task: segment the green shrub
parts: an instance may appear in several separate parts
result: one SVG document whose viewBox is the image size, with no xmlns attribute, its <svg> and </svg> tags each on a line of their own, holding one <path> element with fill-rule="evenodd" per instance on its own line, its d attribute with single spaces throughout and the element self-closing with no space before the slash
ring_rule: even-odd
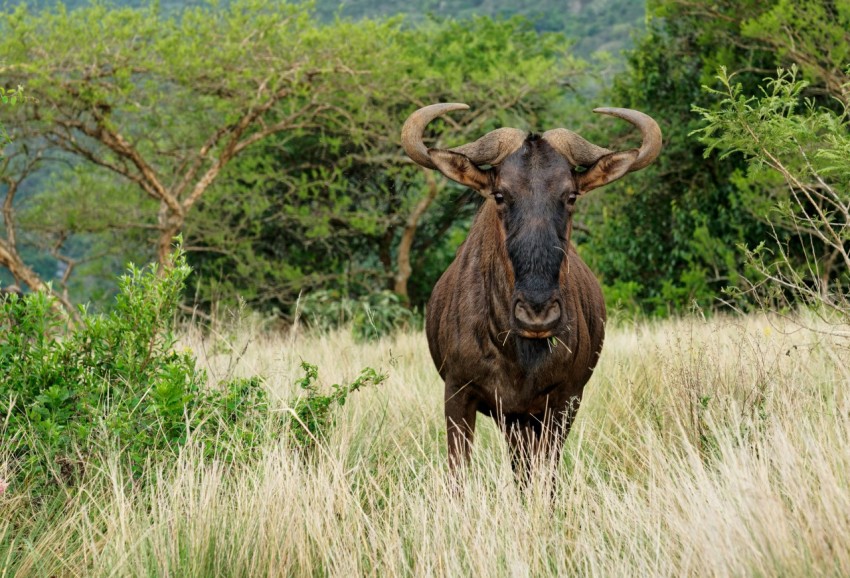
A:
<svg viewBox="0 0 850 578">
<path fill-rule="evenodd" d="M 0 404 L 0 445 L 10 453 L 14 467 L 26 483 L 43 484 L 52 478 L 73 483 L 102 444 L 117 443 L 136 475 L 140 474 L 146 462 L 169 458 L 190 440 L 203 446 L 205 452 L 230 460 L 239 452 L 253 449 L 266 429 L 269 405 L 266 392 L 259 378 L 229 380 L 216 389 L 208 389 L 206 373 L 197 367 L 190 350 L 177 351 L 173 323 L 184 282 L 190 271 L 179 248 L 170 269 L 161 273 L 154 267 L 140 269 L 132 266 L 122 279 L 114 307 L 108 314 L 92 314 L 81 308 L 81 322 L 70 328 L 48 295 L 40 292 L 22 297 L 10 296 L 0 303 Z"/>
</svg>

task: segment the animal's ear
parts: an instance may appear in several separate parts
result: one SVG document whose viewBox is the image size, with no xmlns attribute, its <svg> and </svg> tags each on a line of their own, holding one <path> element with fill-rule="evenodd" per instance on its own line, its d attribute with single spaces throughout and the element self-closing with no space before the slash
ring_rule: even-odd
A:
<svg viewBox="0 0 850 578">
<path fill-rule="evenodd" d="M 474 165 L 465 155 L 447 150 L 431 149 L 429 155 L 431 160 L 440 172 L 449 178 L 461 184 L 471 188 L 486 196 L 489 192 L 490 184 L 490 177 L 488 173 Z"/>
<path fill-rule="evenodd" d="M 634 149 L 625 151 L 611 153 L 602 157 L 591 167 L 585 172 L 577 174 L 576 178 L 580 194 L 585 193 L 593 189 L 603 186 L 620 178 L 626 174 L 636 159 L 639 151 Z"/>
</svg>

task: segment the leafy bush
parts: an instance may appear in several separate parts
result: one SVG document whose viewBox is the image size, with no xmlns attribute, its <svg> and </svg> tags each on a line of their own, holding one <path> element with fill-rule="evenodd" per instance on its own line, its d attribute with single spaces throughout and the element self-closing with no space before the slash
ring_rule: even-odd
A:
<svg viewBox="0 0 850 578">
<path fill-rule="evenodd" d="M 293 418 L 290 422 L 290 435 L 295 444 L 308 455 L 317 443 L 328 435 L 335 424 L 335 409 L 344 405 L 349 394 L 369 385 L 379 385 L 388 377 L 370 367 L 363 369 L 355 381 L 348 385 L 332 384 L 330 394 L 321 393 L 318 384 L 318 367 L 303 361 L 301 366 L 305 373 L 304 377 L 296 382 L 305 392 L 303 396 L 297 398 L 292 406 Z"/>
<path fill-rule="evenodd" d="M 760 204 L 771 227 L 769 238 L 756 245 L 750 245 L 746 253 L 747 260 L 755 275 L 749 276 L 749 291 L 761 305 L 772 308 L 802 304 L 823 315 L 825 320 L 838 323 L 836 334 L 846 338 L 850 312 L 850 170 L 850 107 L 847 96 L 850 85 L 850 68 L 845 77 L 846 83 L 832 95 L 841 105 L 838 111 L 821 105 L 805 95 L 810 83 L 801 78 L 796 65 L 789 70 L 778 70 L 775 78 L 766 80 L 756 95 L 750 93 L 723 68 L 718 69 L 719 89 L 705 88 L 720 101 L 714 109 L 694 107 L 707 123 L 697 133 L 707 148 L 706 154 L 718 148 L 723 159 L 732 155 L 743 156 L 747 163 L 746 171 L 738 174 L 736 183 L 754 204 Z"/>
<path fill-rule="evenodd" d="M 405 307 L 398 295 L 390 291 L 382 291 L 354 299 L 335 291 L 320 290 L 312 292 L 301 299 L 298 305 L 300 314 L 310 326 L 325 330 L 336 328 L 349 323 L 355 339 L 359 341 L 371 341 L 392 333 L 397 330 L 408 327 L 418 321 L 414 312 Z"/>
<path fill-rule="evenodd" d="M 178 351 L 172 327 L 180 293 L 190 270 L 181 251 L 176 251 L 171 269 L 160 273 L 156 267 L 141 269 L 132 266 L 120 282 L 120 290 L 111 313 L 96 316 L 81 308 L 81 322 L 70 328 L 51 297 L 43 293 L 7 297 L 0 304 L 0 407 L 0 444 L 10 452 L 14 465 L 28 483 L 44 484 L 52 475 L 70 483 L 84 470 L 100 443 L 118 443 L 136 474 L 140 473 L 146 461 L 170 457 L 190 440 L 201 444 L 206 452 L 231 460 L 238 452 L 253 449 L 264 429 L 269 408 L 267 394 L 259 378 L 229 380 L 214 391 L 206 387 L 206 373 L 197 367 L 190 350 Z"/>
</svg>

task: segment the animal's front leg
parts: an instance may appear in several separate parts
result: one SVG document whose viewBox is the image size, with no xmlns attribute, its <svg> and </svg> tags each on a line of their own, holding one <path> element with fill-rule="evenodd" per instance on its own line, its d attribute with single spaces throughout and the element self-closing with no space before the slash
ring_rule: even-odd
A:
<svg viewBox="0 0 850 578">
<path fill-rule="evenodd" d="M 547 421 L 549 425 L 543 430 L 544 440 L 542 448 L 547 454 L 547 458 L 555 464 L 559 463 L 562 449 L 565 441 L 571 429 L 579 408 L 581 401 L 581 393 L 570 397 L 567 401 L 565 407 L 558 411 L 554 412 Z"/>
<path fill-rule="evenodd" d="M 555 477 L 564 443 L 577 413 L 581 399 L 579 395 L 571 397 L 566 407 L 559 410 L 548 410 L 542 415 L 514 416 L 505 420 L 505 435 L 511 450 L 511 465 L 518 479 L 524 482 L 528 481 L 533 470 L 538 469 L 548 470 Z"/>
<path fill-rule="evenodd" d="M 453 473 L 457 473 L 458 469 L 468 461 L 475 427 L 477 402 L 473 397 L 468 383 L 456 385 L 447 379 L 445 390 L 445 412 L 447 427 L 448 456 L 450 468 Z"/>
</svg>

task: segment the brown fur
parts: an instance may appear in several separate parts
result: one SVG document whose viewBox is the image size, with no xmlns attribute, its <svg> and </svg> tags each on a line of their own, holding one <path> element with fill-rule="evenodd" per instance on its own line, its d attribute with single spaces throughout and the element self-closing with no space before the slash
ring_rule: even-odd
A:
<svg viewBox="0 0 850 578">
<path fill-rule="evenodd" d="M 503 427 L 518 462 L 523 455 L 526 461 L 541 448 L 547 450 L 551 457 L 556 458 L 580 402 L 583 390 L 598 360 L 603 341 L 606 311 L 599 283 L 570 244 L 560 272 L 560 287 L 566 323 L 556 335 L 558 341 L 544 340 L 536 346 L 545 349 L 539 362 L 532 367 L 526 367 L 518 350 L 518 339 L 511 331 L 510 305 L 513 288 L 513 270 L 505 248 L 504 234 L 494 201 L 486 201 L 475 218 L 467 239 L 459 249 L 455 259 L 435 286 L 428 307 L 426 330 L 431 356 L 445 382 L 445 400 L 451 465 L 455 466 L 467 456 L 473 436 L 477 411 L 490 415 Z"/>
</svg>

